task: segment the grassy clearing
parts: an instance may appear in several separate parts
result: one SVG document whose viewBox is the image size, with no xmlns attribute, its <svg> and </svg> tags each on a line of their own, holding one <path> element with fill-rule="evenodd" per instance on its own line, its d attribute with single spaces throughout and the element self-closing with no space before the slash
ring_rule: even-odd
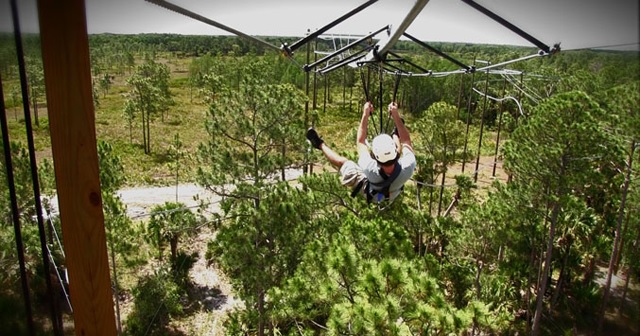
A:
<svg viewBox="0 0 640 336">
<path fill-rule="evenodd" d="M 95 109 L 95 125 L 97 139 L 108 142 L 112 145 L 124 164 L 127 186 L 154 185 L 160 186 L 175 184 L 175 170 L 170 155 L 170 150 L 177 134 L 181 140 L 185 157 L 180 164 L 179 183 L 194 182 L 197 169 L 197 147 L 206 140 L 207 135 L 204 125 L 208 108 L 196 89 L 189 87 L 188 71 L 192 58 L 177 58 L 169 54 L 161 54 L 158 59 L 169 67 L 171 76 L 170 87 L 175 103 L 163 117 L 157 115 L 151 126 L 151 154 L 145 154 L 142 145 L 142 130 L 139 115 L 130 126 L 124 114 L 126 95 L 130 89 L 126 82 L 131 73 L 114 74 L 113 82 L 108 92 L 99 92 L 99 104 Z M 332 89 L 330 102 L 325 105 L 322 89 L 318 89 L 315 109 L 310 98 L 308 115 L 323 138 L 338 151 L 348 155 L 354 155 L 356 131 L 361 116 L 362 98 L 360 92 L 346 93 L 344 98 L 342 88 L 336 87 Z M 52 155 L 46 106 L 39 107 L 40 127 L 34 127 L 34 138 L 38 159 L 51 159 Z M 26 144 L 25 126 L 21 106 L 12 106 L 8 111 L 8 119 L 11 139 Z M 482 156 L 493 156 L 495 148 L 496 129 L 485 128 L 481 150 Z M 469 132 L 468 151 L 472 153 L 477 152 L 479 132 L 478 125 L 472 125 Z M 379 127 L 380 120 L 379 110 L 370 120 L 370 132 Z M 411 114 L 403 113 L 410 130 L 413 123 Z M 8 80 L 5 92 L 17 84 Z M 412 136 L 418 140 L 418 132 L 412 131 Z M 502 132 L 501 138 L 503 142 L 506 133 Z M 304 130 L 300 130 L 300 136 L 304 136 Z M 389 122 L 383 117 L 384 124 Z"/>
<path fill-rule="evenodd" d="M 171 77 L 170 88 L 175 102 L 163 116 L 156 116 L 152 123 L 151 132 L 151 154 L 145 155 L 142 146 L 142 134 L 141 123 L 138 117 L 130 126 L 124 114 L 125 96 L 129 89 L 126 83 L 127 75 L 116 76 L 114 83 L 109 92 L 100 98 L 100 105 L 96 109 L 96 131 L 98 139 L 111 143 L 123 162 L 128 186 L 143 185 L 166 185 L 175 183 L 175 170 L 171 168 L 170 150 L 177 134 L 183 146 L 183 152 L 187 154 L 181 163 L 180 176 L 180 182 L 192 182 L 194 178 L 197 147 L 207 137 L 204 125 L 207 107 L 199 96 L 189 88 L 186 70 L 186 60 L 179 60 L 178 65 L 173 62 L 167 62 L 171 70 Z"/>
</svg>

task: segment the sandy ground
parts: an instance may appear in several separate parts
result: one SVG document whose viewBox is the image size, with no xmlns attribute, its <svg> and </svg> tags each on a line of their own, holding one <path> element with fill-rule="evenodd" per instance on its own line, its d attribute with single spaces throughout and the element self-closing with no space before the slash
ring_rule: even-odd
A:
<svg viewBox="0 0 640 336">
<path fill-rule="evenodd" d="M 197 252 L 198 258 L 189 273 L 192 282 L 189 294 L 192 300 L 185 309 L 188 313 L 178 320 L 172 322 L 172 327 L 186 335 L 220 336 L 224 334 L 223 323 L 227 313 L 235 307 L 242 306 L 243 302 L 235 298 L 229 281 L 222 272 L 213 265 L 207 265 L 205 254 L 207 247 L 207 243 L 215 238 L 215 234 L 209 227 L 203 227 L 198 236 L 183 244 L 188 253 Z M 175 186 L 157 187 L 144 186 L 121 189 L 117 193 L 127 208 L 128 216 L 135 220 L 147 220 L 151 214 L 154 207 L 169 202 L 180 202 L 195 209 L 202 202 L 208 205 L 206 210 L 210 213 L 218 212 L 220 197 L 212 193 L 201 186 L 192 183 Z M 58 216 L 58 206 L 57 197 L 53 197 L 48 200 L 42 202 L 50 204 L 50 213 L 44 211 L 44 216 Z M 286 179 L 290 181 L 296 179 L 304 173 L 301 169 L 290 169 L 285 172 Z M 131 308 L 131 297 L 121 302 L 122 322 Z"/>
<path fill-rule="evenodd" d="M 202 200 L 205 204 L 209 204 L 208 211 L 216 213 L 219 209 L 218 204 L 220 197 L 195 184 L 181 184 L 177 186 L 157 187 L 138 187 L 122 189 L 118 193 L 122 200 L 127 206 L 127 212 L 130 217 L 135 218 L 141 218 L 150 214 L 151 209 L 155 206 L 163 204 L 166 202 L 180 202 L 184 204 L 188 207 L 196 207 Z M 294 180 L 303 174 L 301 169 L 290 169 L 285 172 L 286 180 Z"/>
<path fill-rule="evenodd" d="M 220 201 L 220 197 L 213 194 L 202 187 L 195 184 L 182 184 L 177 186 L 159 187 L 139 187 L 123 189 L 117 192 L 122 201 L 127 207 L 127 213 L 131 218 L 138 219 L 149 216 L 153 207 L 164 204 L 166 202 L 179 202 L 184 204 L 188 207 L 196 207 L 199 203 L 198 199 L 202 201 L 206 204 L 210 204 L 209 208 L 210 212 L 219 210 L 216 204 Z"/>
</svg>

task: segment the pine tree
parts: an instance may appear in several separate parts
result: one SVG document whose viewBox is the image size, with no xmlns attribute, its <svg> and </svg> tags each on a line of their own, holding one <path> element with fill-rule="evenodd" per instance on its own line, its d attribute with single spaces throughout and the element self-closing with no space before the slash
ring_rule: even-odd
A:
<svg viewBox="0 0 640 336">
<path fill-rule="evenodd" d="M 173 104 L 172 95 L 169 89 L 169 68 L 164 64 L 155 62 L 152 58 L 148 58 L 145 62 L 137 67 L 135 72 L 126 82 L 131 86 L 131 90 L 127 95 L 127 99 L 124 110 L 131 130 L 133 121 L 135 118 L 136 111 L 140 113 L 143 136 L 143 145 L 145 154 L 151 154 L 151 120 L 161 114 L 164 119 L 164 112 L 168 110 L 170 105 Z"/>
<path fill-rule="evenodd" d="M 463 146 L 464 140 L 464 126 L 462 122 L 456 118 L 457 110 L 455 107 L 444 102 L 437 102 L 432 105 L 426 110 L 425 115 L 418 124 L 416 128 L 423 143 L 427 153 L 433 157 L 436 163 L 435 172 L 440 175 L 440 189 L 437 215 L 441 214 L 445 180 L 449 165 L 455 162 L 458 154 L 457 151 Z"/>
<path fill-rule="evenodd" d="M 237 80 L 223 77 L 210 106 L 206 127 L 210 139 L 199 147 L 199 153 L 202 164 L 198 171 L 198 182 L 226 199 L 222 204 L 225 221 L 216 239 L 210 246 L 209 258 L 216 261 L 233 280 L 235 289 L 249 308 L 241 315 L 250 326 L 256 328 L 259 336 L 269 329 L 269 309 L 265 295 L 270 288 L 280 283 L 297 265 L 301 246 L 308 237 L 303 233 L 309 217 L 304 195 L 298 191 L 289 189 L 285 183 L 274 183 L 278 172 L 295 163 L 295 155 L 302 146 L 304 139 L 301 135 L 303 94 L 289 84 L 274 84 L 272 70 L 265 61 L 250 62 L 239 64 L 235 63 Z"/>
<path fill-rule="evenodd" d="M 542 273 L 537 291 L 537 301 L 532 330 L 533 335 L 539 335 L 543 307 L 544 295 L 547 290 L 553 258 L 553 252 L 558 226 L 573 195 L 581 196 L 584 186 L 597 179 L 599 162 L 606 162 L 612 154 L 617 152 L 615 145 L 601 127 L 598 121 L 605 114 L 597 103 L 583 92 L 571 92 L 554 96 L 536 107 L 529 118 L 513 133 L 512 140 L 505 144 L 505 169 L 513 175 L 515 183 L 523 184 L 531 198 L 538 204 L 544 205 L 541 209 L 545 215 L 544 219 L 548 226 L 547 241 Z"/>
</svg>

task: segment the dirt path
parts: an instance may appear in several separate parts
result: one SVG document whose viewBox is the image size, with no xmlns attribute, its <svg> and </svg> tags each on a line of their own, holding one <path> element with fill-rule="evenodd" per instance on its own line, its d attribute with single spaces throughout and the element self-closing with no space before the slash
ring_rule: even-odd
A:
<svg viewBox="0 0 640 336">
<path fill-rule="evenodd" d="M 150 187 L 144 186 L 140 187 L 126 188 L 118 191 L 118 194 L 125 205 L 127 205 L 127 214 L 132 218 L 138 219 L 150 215 L 151 210 L 154 206 L 163 204 L 166 202 L 180 202 L 184 204 L 188 207 L 196 207 L 201 200 L 208 205 L 207 209 L 211 214 L 219 211 L 218 201 L 220 201 L 220 197 L 195 184 L 181 184 L 177 186 L 155 187 Z M 303 174 L 301 169 L 290 169 L 285 172 L 285 176 L 288 181 L 294 180 Z"/>
<path fill-rule="evenodd" d="M 213 265 L 208 265 L 205 256 L 207 249 L 207 244 L 215 238 L 215 233 L 210 228 L 205 226 L 196 237 L 181 244 L 190 253 L 197 253 L 197 259 L 190 271 L 189 276 L 191 280 L 189 291 L 190 302 L 184 307 L 186 313 L 182 317 L 172 320 L 171 327 L 180 333 L 186 335 L 219 336 L 224 335 L 223 322 L 228 312 L 236 307 L 240 307 L 244 304 L 234 296 L 230 282 L 220 270 Z M 177 186 L 159 187 L 139 187 L 122 189 L 117 193 L 127 208 L 127 213 L 133 220 L 146 220 L 151 214 L 154 207 L 169 202 L 182 202 L 185 206 L 195 208 L 202 202 L 207 205 L 207 213 L 218 213 L 220 197 L 195 184 L 182 184 Z M 295 180 L 302 174 L 302 170 L 290 170 L 286 172 L 286 180 Z"/>
<path fill-rule="evenodd" d="M 223 323 L 228 312 L 234 308 L 243 306 L 243 302 L 237 299 L 234 295 L 229 281 L 222 272 L 212 265 L 207 265 L 204 255 L 207 249 L 207 243 L 215 238 L 215 233 L 206 227 L 201 230 L 200 234 L 188 243 L 189 252 L 198 252 L 198 258 L 190 271 L 191 286 L 188 290 L 190 299 L 189 305 L 185 307 L 186 315 L 171 322 L 172 327 L 186 335 L 220 336 L 224 334 Z"/>
<path fill-rule="evenodd" d="M 210 204 L 207 211 L 216 212 L 219 210 L 218 204 L 220 197 L 195 184 L 182 184 L 178 186 L 156 187 L 139 187 L 123 189 L 117 192 L 122 201 L 127 207 L 127 214 L 134 219 L 140 219 L 150 215 L 152 208 L 158 205 L 162 205 L 166 202 L 179 202 L 184 204 L 188 207 L 196 207 L 199 203 L 195 199 L 196 197 L 206 204 Z"/>
</svg>

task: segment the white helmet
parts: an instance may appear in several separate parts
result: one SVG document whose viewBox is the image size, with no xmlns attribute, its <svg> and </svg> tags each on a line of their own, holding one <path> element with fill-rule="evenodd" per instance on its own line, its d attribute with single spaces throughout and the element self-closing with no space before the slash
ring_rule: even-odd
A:
<svg viewBox="0 0 640 336">
<path fill-rule="evenodd" d="M 373 139 L 372 144 L 372 151 L 375 158 L 379 163 L 385 163 L 396 159 L 398 154 L 395 142 L 392 137 L 387 134 L 380 134 Z"/>
</svg>

